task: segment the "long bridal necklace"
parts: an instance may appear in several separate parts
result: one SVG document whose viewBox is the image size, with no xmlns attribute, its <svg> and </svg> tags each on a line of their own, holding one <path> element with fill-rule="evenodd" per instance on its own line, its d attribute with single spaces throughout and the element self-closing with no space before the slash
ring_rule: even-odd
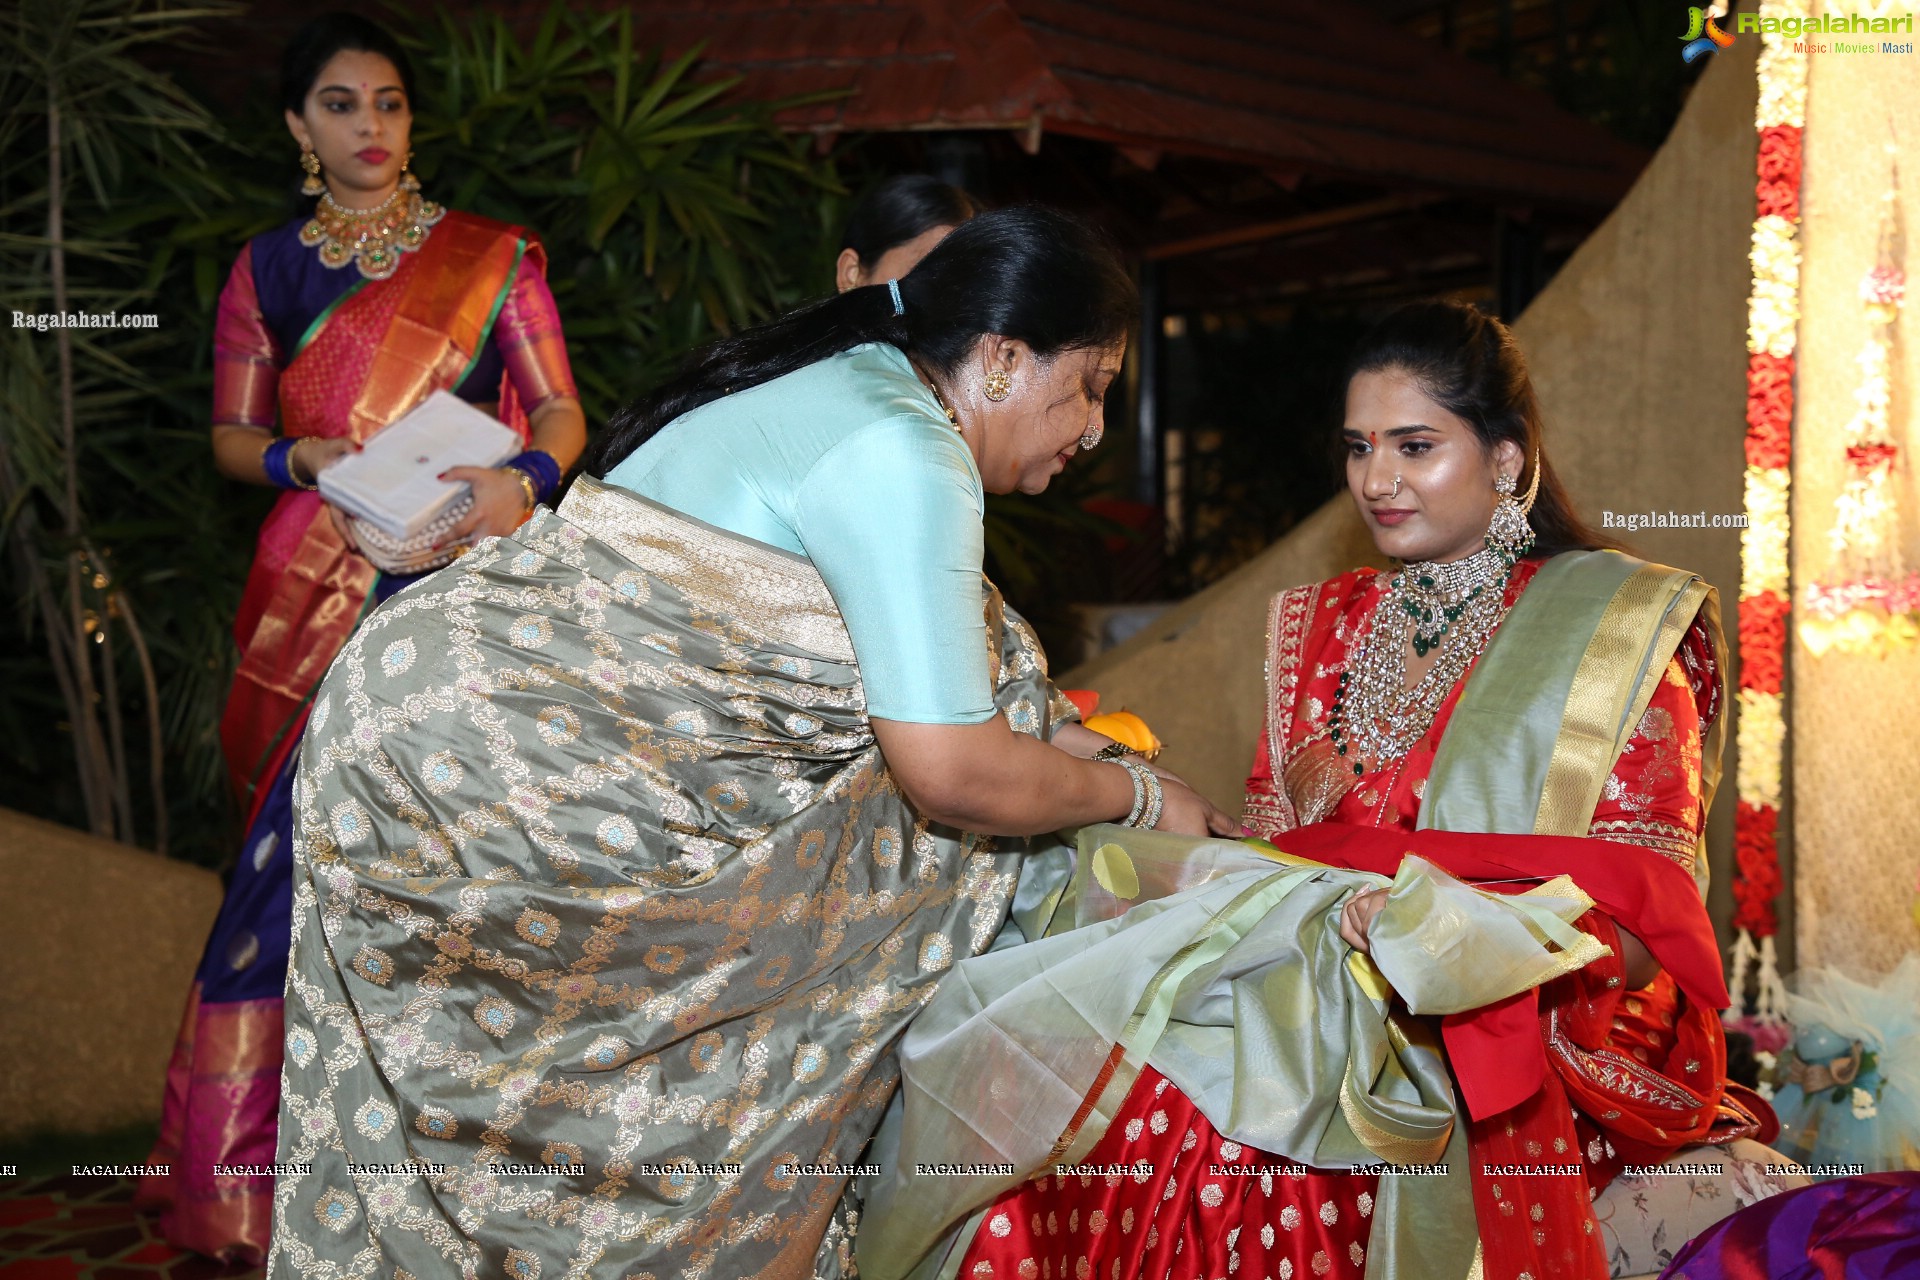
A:
<svg viewBox="0 0 1920 1280">
<path fill-rule="evenodd" d="M 1356 777 L 1365 774 L 1364 758 L 1379 764 L 1403 757 L 1428 730 L 1447 696 L 1488 642 L 1505 612 L 1505 593 L 1516 558 L 1508 549 L 1489 546 L 1469 557 L 1445 564 L 1418 562 L 1407 564 L 1394 576 L 1373 611 L 1371 621 L 1340 676 L 1328 723 L 1328 735 L 1340 757 L 1358 753 L 1351 766 Z M 1407 647 L 1411 646 L 1419 657 L 1438 647 L 1434 664 L 1410 690 L 1406 685 Z"/>
<path fill-rule="evenodd" d="M 299 242 L 308 247 L 318 246 L 320 261 L 329 268 L 340 269 L 352 261 L 363 276 L 371 280 L 385 280 L 397 271 L 402 253 L 418 249 L 426 241 L 430 228 L 445 216 L 445 208 L 420 196 L 417 191 L 401 186 L 384 203 L 367 210 L 351 209 L 336 202 L 330 192 L 321 195 L 312 218 L 301 229 Z"/>
</svg>

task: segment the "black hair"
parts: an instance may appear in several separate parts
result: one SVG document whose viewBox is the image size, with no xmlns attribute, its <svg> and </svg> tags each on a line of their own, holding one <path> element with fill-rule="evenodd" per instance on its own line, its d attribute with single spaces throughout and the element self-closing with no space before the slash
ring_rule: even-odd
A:
<svg viewBox="0 0 1920 1280">
<path fill-rule="evenodd" d="M 899 282 L 904 314 L 897 315 L 887 286 L 867 285 L 812 303 L 699 349 L 668 383 L 613 415 L 583 464 L 588 472 L 602 477 L 669 422 L 728 393 L 749 388 L 865 343 L 889 343 L 939 375 L 952 375 L 985 334 L 1021 339 L 1044 361 L 1068 350 L 1096 348 L 1123 339 L 1136 318 L 1137 293 L 1114 248 L 1101 234 L 1074 217 L 1038 206 L 986 212 L 956 228 Z"/>
<path fill-rule="evenodd" d="M 411 63 L 403 47 L 388 31 L 366 18 L 342 10 L 319 15 L 302 26 L 291 38 L 283 51 L 281 66 L 281 96 L 283 107 L 297 115 L 303 112 L 306 99 L 323 68 L 336 54 L 348 50 L 378 54 L 392 62 L 399 74 L 410 107 L 417 111 L 419 105 Z"/>
<path fill-rule="evenodd" d="M 1484 450 L 1490 452 L 1507 439 L 1520 447 L 1524 458 L 1516 489 L 1523 495 L 1533 482 L 1535 459 L 1540 470 L 1538 492 L 1527 518 L 1537 537 L 1532 556 L 1550 556 L 1569 550 L 1590 550 L 1617 546 L 1582 522 L 1552 467 L 1544 446 L 1541 413 L 1523 352 L 1509 329 L 1502 322 L 1465 303 L 1433 301 L 1405 305 L 1386 316 L 1363 338 L 1347 364 L 1346 385 L 1361 373 L 1399 370 L 1411 377 L 1429 398 L 1469 424 Z"/>
<path fill-rule="evenodd" d="M 841 248 L 853 250 L 863 267 L 871 267 L 883 254 L 938 227 L 957 227 L 983 212 L 978 202 L 965 190 L 921 173 L 891 177 L 865 193 L 854 205 L 843 234 Z"/>
</svg>

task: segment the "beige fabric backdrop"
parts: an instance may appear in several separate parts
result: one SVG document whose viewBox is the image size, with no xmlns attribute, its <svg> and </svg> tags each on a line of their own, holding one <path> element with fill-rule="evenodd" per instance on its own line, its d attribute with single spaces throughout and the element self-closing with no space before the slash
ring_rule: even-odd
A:
<svg viewBox="0 0 1920 1280">
<path fill-rule="evenodd" d="M 1718 55 L 1703 75 L 1673 132 L 1626 200 L 1559 273 L 1515 326 L 1532 360 L 1555 462 L 1583 513 L 1666 511 L 1735 514 L 1742 510 L 1748 228 L 1753 220 L 1755 41 L 1749 39 Z M 1065 675 L 1065 685 L 1100 690 L 1105 710 L 1127 706 L 1143 715 L 1169 745 L 1165 761 L 1213 798 L 1236 806 L 1261 722 L 1265 602 L 1279 588 L 1340 573 L 1371 556 L 1371 545 L 1344 495 L 1248 565 L 1170 613 L 1124 645 Z M 1643 557 L 1696 570 L 1722 591 L 1730 628 L 1738 583 L 1739 538 L 1735 529 L 1642 530 L 1627 539 Z M 1725 926 L 1731 843 L 1732 760 L 1710 831 L 1714 915 Z"/>
<path fill-rule="evenodd" d="M 1910 647 L 1886 656 L 1827 654 L 1817 659 L 1796 642 L 1791 653 L 1789 725 L 1795 845 L 1800 852 L 1795 886 L 1801 963 L 1848 966 L 1867 972 L 1885 971 L 1920 943 L 1909 909 L 1920 868 L 1920 845 L 1896 814 L 1896 805 L 1920 791 L 1920 650 Z M 1915 238 L 1920 196 L 1920 54 L 1829 54 L 1811 54 L 1802 200 L 1804 250 L 1792 517 L 1792 570 L 1796 587 L 1821 575 L 1830 565 L 1834 501 L 1845 478 L 1844 435 L 1859 377 L 1856 359 L 1869 333 L 1857 289 L 1874 260 L 1880 196 L 1887 183 L 1889 133 L 1899 137 L 1909 243 Z M 1906 452 L 1915 448 L 1914 407 L 1920 386 L 1920 310 L 1910 293 L 1894 355 L 1892 418 L 1896 440 Z M 1904 540 L 1911 567 L 1920 567 L 1913 515 L 1920 500 L 1910 462 L 1896 469 L 1895 488 L 1907 516 Z M 1909 276 L 1920 265 L 1908 249 Z"/>
<path fill-rule="evenodd" d="M 0 810 L 0 899 L 12 919 L 8 942 L 0 954 L 0 1141 L 15 1141 L 42 1131 L 95 1132 L 156 1120 L 162 1103 L 165 1070 L 200 953 L 222 899 L 221 883 L 215 873 L 8 810 Z"/>
</svg>

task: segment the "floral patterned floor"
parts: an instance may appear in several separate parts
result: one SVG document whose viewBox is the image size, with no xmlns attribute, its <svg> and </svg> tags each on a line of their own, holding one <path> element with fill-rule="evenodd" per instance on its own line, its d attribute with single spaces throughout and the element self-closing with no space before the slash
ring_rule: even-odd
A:
<svg viewBox="0 0 1920 1280">
<path fill-rule="evenodd" d="M 259 1269 L 232 1269 L 202 1257 L 174 1249 L 157 1236 L 157 1219 L 133 1210 L 134 1179 L 127 1178 L 54 1176 L 0 1179 L 0 1280 L 216 1280 L 255 1280 L 263 1274 Z"/>
</svg>

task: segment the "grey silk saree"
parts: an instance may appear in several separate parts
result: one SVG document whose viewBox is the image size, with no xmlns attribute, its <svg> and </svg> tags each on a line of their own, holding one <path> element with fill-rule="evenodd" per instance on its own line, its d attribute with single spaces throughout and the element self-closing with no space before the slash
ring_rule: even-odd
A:
<svg viewBox="0 0 1920 1280">
<path fill-rule="evenodd" d="M 295 785 L 295 899 L 270 1277 L 301 1277 L 832 1277 L 847 1271 L 857 1212 L 843 1192 L 898 1080 L 891 1047 L 956 959 L 985 950 L 1008 913 L 1023 845 L 929 826 L 906 806 L 875 748 L 849 638 L 823 582 L 807 560 L 712 528 L 608 486 L 582 479 L 564 504 L 396 597 L 361 626 L 318 691 Z M 1016 730 L 1047 737 L 1071 707 L 1052 692 L 1032 633 L 986 589 L 997 704 Z"/>
</svg>

